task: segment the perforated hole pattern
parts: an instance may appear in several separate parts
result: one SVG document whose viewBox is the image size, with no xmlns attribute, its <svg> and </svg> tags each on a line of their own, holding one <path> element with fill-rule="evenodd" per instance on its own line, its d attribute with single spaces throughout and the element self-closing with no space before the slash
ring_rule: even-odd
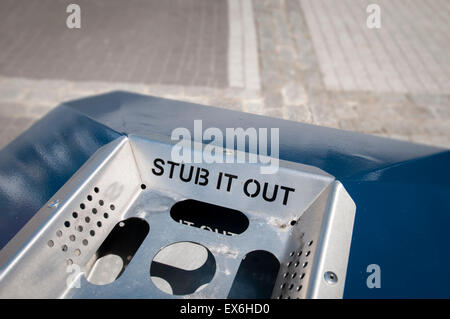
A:
<svg viewBox="0 0 450 319">
<path fill-rule="evenodd" d="M 94 187 L 92 192 L 85 197 L 85 200 L 78 205 L 79 209 L 70 213 L 56 232 L 54 236 L 47 241 L 47 246 L 52 249 L 58 249 L 61 253 L 65 255 L 65 261 L 67 265 L 71 265 L 76 262 L 77 258 L 83 257 L 83 252 L 91 244 L 90 240 L 94 239 L 98 231 L 108 223 L 114 222 L 110 218 L 117 208 L 113 203 L 106 203 L 101 196 L 99 187 Z M 287 259 L 281 263 L 280 271 L 282 278 L 274 288 L 273 296 L 280 299 L 300 298 L 303 294 L 306 286 L 305 279 L 307 279 L 311 260 L 313 253 L 313 239 L 305 242 L 296 250 L 289 253 Z M 291 222 L 291 226 L 297 226 L 295 222 Z"/>
<path fill-rule="evenodd" d="M 291 251 L 287 259 L 281 266 L 281 271 L 280 271 L 282 278 L 281 282 L 278 287 L 274 287 L 274 296 L 279 299 L 283 299 L 300 298 L 304 291 L 305 284 L 304 280 L 307 276 L 309 271 L 314 241 L 309 240 L 296 251 Z"/>
<path fill-rule="evenodd" d="M 94 187 L 92 193 L 86 196 L 86 200 L 80 203 L 77 210 L 72 212 L 64 221 L 60 228 L 56 231 L 55 236 L 47 241 L 48 248 L 58 249 L 63 253 L 67 255 L 66 261 L 67 265 L 73 264 L 74 260 L 82 255 L 85 248 L 89 246 L 90 242 L 96 235 L 100 228 L 104 227 L 110 216 L 116 210 L 116 206 L 112 203 L 106 203 L 101 196 L 99 187 Z"/>
</svg>

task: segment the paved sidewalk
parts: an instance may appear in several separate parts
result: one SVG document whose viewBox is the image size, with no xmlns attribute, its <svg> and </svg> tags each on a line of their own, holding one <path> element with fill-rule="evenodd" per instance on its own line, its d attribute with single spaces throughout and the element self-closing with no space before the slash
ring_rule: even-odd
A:
<svg viewBox="0 0 450 319">
<path fill-rule="evenodd" d="M 422 6 L 411 6 L 409 0 L 380 1 L 382 25 L 381 29 L 367 29 L 366 22 L 368 1 L 345 0 L 341 1 L 327 0 L 280 0 L 276 1 L 254 1 L 258 34 L 265 114 L 337 128 L 373 134 L 404 140 L 441 146 L 450 147 L 450 99 L 448 89 L 450 81 L 447 60 L 450 50 L 450 23 L 446 22 L 441 17 L 449 17 L 450 2 L 438 0 L 427 0 L 428 7 L 425 11 Z M 429 75 L 434 64 L 433 79 L 428 85 L 439 85 L 439 89 L 431 91 L 424 85 L 400 90 L 387 86 L 387 79 L 400 78 L 418 82 L 423 76 L 421 66 L 414 60 L 408 70 L 393 72 L 392 64 L 397 66 L 405 56 L 399 56 L 399 46 L 388 41 L 392 36 L 406 48 L 416 48 L 415 52 L 408 52 L 408 59 L 418 59 L 419 53 L 435 56 L 435 64 L 423 62 L 422 68 L 427 67 Z M 419 29 L 424 25 L 440 33 L 426 38 L 422 33 L 403 33 L 401 28 L 412 27 Z M 329 80 L 332 71 L 340 75 L 338 79 Z M 373 84 L 365 88 L 359 84 L 365 80 Z M 351 52 L 360 55 L 359 60 L 347 55 Z M 367 37 L 360 45 L 355 42 L 361 37 Z M 255 112 L 261 113 L 261 105 L 255 105 Z M 402 71 L 414 73 L 409 77 Z M 359 82 L 350 82 L 357 78 Z M 378 39 L 374 45 L 373 38 Z M 434 20 L 433 15 L 440 17 Z"/>
<path fill-rule="evenodd" d="M 62 1 L 48 0 L 2 0 L 0 6 L 0 23 L 1 29 L 0 46 L 5 49 L 0 50 L 0 72 L 1 76 L 40 79 L 61 79 L 79 81 L 96 81 L 142 83 L 181 84 L 192 86 L 225 87 L 228 85 L 226 68 L 228 31 L 227 3 L 223 1 L 195 0 L 150 1 L 136 0 Z M 70 29 L 66 27 L 66 6 L 73 2 L 81 6 L 81 29 Z"/>
<path fill-rule="evenodd" d="M 443 0 L 379 0 L 375 2 L 381 7 L 382 27 L 379 29 L 370 29 L 364 26 L 367 15 L 365 8 L 375 1 L 369 0 L 361 0 L 357 2 L 350 0 L 317 0 L 313 1 L 302 0 L 301 3 L 314 45 L 327 89 L 335 91 L 356 91 L 389 92 L 416 94 L 450 94 L 450 68 L 448 63 L 450 33 L 449 22 L 450 2 Z"/>
<path fill-rule="evenodd" d="M 62 101 L 118 89 L 210 105 L 253 113 L 435 145 L 450 147 L 450 68 L 447 62 L 450 50 L 450 2 L 443 0 L 380 0 L 382 29 L 367 29 L 366 24 L 368 0 L 177 0 L 171 1 L 149 0 L 111 1 L 2 0 L 0 5 L 0 143 L 1 148 Z M 82 28 L 78 30 L 67 29 L 65 8 L 71 1 L 81 5 Z"/>
</svg>

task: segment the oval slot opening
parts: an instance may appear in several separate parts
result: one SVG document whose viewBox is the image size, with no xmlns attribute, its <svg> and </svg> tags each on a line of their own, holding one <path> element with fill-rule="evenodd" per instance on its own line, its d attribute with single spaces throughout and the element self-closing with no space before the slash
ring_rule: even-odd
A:
<svg viewBox="0 0 450 319">
<path fill-rule="evenodd" d="M 228 299 L 267 299 L 271 297 L 272 293 L 277 277 L 280 266 L 278 259 L 271 253 L 263 250 L 249 252 L 242 260 L 228 295 Z"/>
<path fill-rule="evenodd" d="M 177 222 L 190 226 L 195 227 L 229 236 L 241 234 L 249 227 L 249 219 L 240 211 L 212 204 L 195 200 L 189 199 L 187 200 L 181 201 L 172 206 L 170 213 L 170 216 Z"/>
<path fill-rule="evenodd" d="M 130 262 L 147 235 L 149 231 L 149 226 L 147 222 L 139 218 L 131 218 L 117 223 L 97 251 L 88 264 L 90 266 L 86 272 L 86 278 L 90 283 L 98 285 L 105 285 L 114 282 L 124 271 L 127 266 Z"/>
</svg>

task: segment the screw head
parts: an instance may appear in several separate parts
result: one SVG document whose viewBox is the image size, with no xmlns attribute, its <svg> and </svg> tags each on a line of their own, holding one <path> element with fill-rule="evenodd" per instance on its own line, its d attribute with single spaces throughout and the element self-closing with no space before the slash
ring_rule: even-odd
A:
<svg viewBox="0 0 450 319">
<path fill-rule="evenodd" d="M 338 278 L 336 274 L 334 272 L 328 271 L 326 273 L 325 271 L 324 278 L 325 280 L 328 284 L 333 285 L 337 283 L 338 282 Z"/>
</svg>

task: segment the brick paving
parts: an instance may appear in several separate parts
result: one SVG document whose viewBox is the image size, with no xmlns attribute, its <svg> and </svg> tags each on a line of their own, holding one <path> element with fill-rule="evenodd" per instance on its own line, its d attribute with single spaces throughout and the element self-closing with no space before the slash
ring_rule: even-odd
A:
<svg viewBox="0 0 450 319">
<path fill-rule="evenodd" d="M 47 9 L 48 21 L 22 19 L 32 13 L 41 14 L 32 1 L 4 1 L 0 3 L 0 115 L 0 147 L 4 146 L 34 122 L 62 101 L 118 89 L 210 105 L 264 115 L 429 144 L 450 147 L 450 127 L 449 66 L 444 63 L 450 49 L 449 4 L 440 0 L 411 0 L 416 5 L 405 5 L 408 1 L 378 1 L 382 10 L 382 29 L 369 31 L 365 26 L 367 1 L 300 0 L 208 1 L 180 0 L 167 2 L 156 0 L 143 1 L 133 0 L 122 9 L 122 2 L 98 0 L 93 11 L 87 2 L 79 1 L 87 20 L 80 30 L 67 30 L 64 25 L 66 1 L 40 1 Z M 232 23 L 237 20 L 248 27 L 235 28 Z M 72 54 L 74 59 L 64 64 L 59 56 L 66 58 Z M 76 40 L 67 48 L 64 43 L 68 38 Z M 97 27 L 105 23 L 115 32 Z M 236 44 L 243 52 L 235 58 Z M 62 30 L 53 26 L 56 21 L 63 25 Z M 109 18 L 101 13 L 103 8 L 110 13 Z M 166 54 L 171 50 L 184 57 Z M 116 48 L 118 53 L 106 50 L 110 46 Z M 251 74 L 250 81 L 246 81 L 245 74 Z M 89 27 L 89 18 L 94 25 Z"/>
<path fill-rule="evenodd" d="M 225 87 L 228 85 L 226 64 L 227 60 L 228 22 L 226 1 L 196 0 L 148 1 L 142 0 L 59 1 L 51 0 L 1 0 L 0 5 L 0 23 L 1 29 L 0 48 L 0 76 L 21 77 L 36 79 L 60 79 L 80 81 L 92 81 L 179 84 L 194 86 Z M 66 27 L 66 6 L 74 2 L 81 6 L 81 29 L 70 29 Z"/>
<path fill-rule="evenodd" d="M 375 1 L 381 6 L 382 29 L 368 29 L 365 24 L 367 15 L 366 8 L 370 1 L 296 0 L 254 1 L 259 41 L 259 52 L 261 67 L 263 107 L 258 113 L 331 127 L 355 131 L 415 142 L 450 147 L 450 100 L 448 90 L 449 81 L 448 64 L 444 62 L 450 51 L 450 24 L 441 18 L 433 20 L 433 15 L 444 16 L 450 12 L 448 2 L 437 0 L 429 0 L 426 11 L 422 5 L 411 6 L 407 0 L 389 1 Z M 389 42 L 392 36 L 408 50 L 407 57 L 400 51 L 397 44 Z M 440 34 L 426 38 L 425 32 L 416 30 L 425 25 L 431 33 L 438 30 Z M 364 36 L 369 43 L 375 40 L 376 49 L 359 42 Z M 388 85 L 400 79 L 408 84 L 404 87 Z M 403 59 L 411 59 L 409 68 L 400 68 Z M 419 56 L 433 56 L 434 64 L 424 58 L 419 65 Z M 415 31 L 404 32 L 405 28 L 414 28 Z M 429 77 L 422 73 L 425 68 Z"/>
<path fill-rule="evenodd" d="M 329 0 L 318 0 L 314 1 L 302 0 L 301 3 L 320 63 L 326 86 L 329 90 L 344 91 L 360 91 L 393 92 L 417 94 L 450 94 L 450 70 L 448 66 L 449 38 L 448 22 L 450 9 L 450 2 L 437 0 L 427 1 L 395 0 L 379 0 L 375 2 L 381 7 L 382 27 L 379 29 L 370 29 L 364 26 L 367 15 L 365 8 L 375 1 L 367 0 L 358 1 L 344 0 L 339 1 Z M 447 14 L 446 21 L 440 19 L 442 12 Z"/>
</svg>

